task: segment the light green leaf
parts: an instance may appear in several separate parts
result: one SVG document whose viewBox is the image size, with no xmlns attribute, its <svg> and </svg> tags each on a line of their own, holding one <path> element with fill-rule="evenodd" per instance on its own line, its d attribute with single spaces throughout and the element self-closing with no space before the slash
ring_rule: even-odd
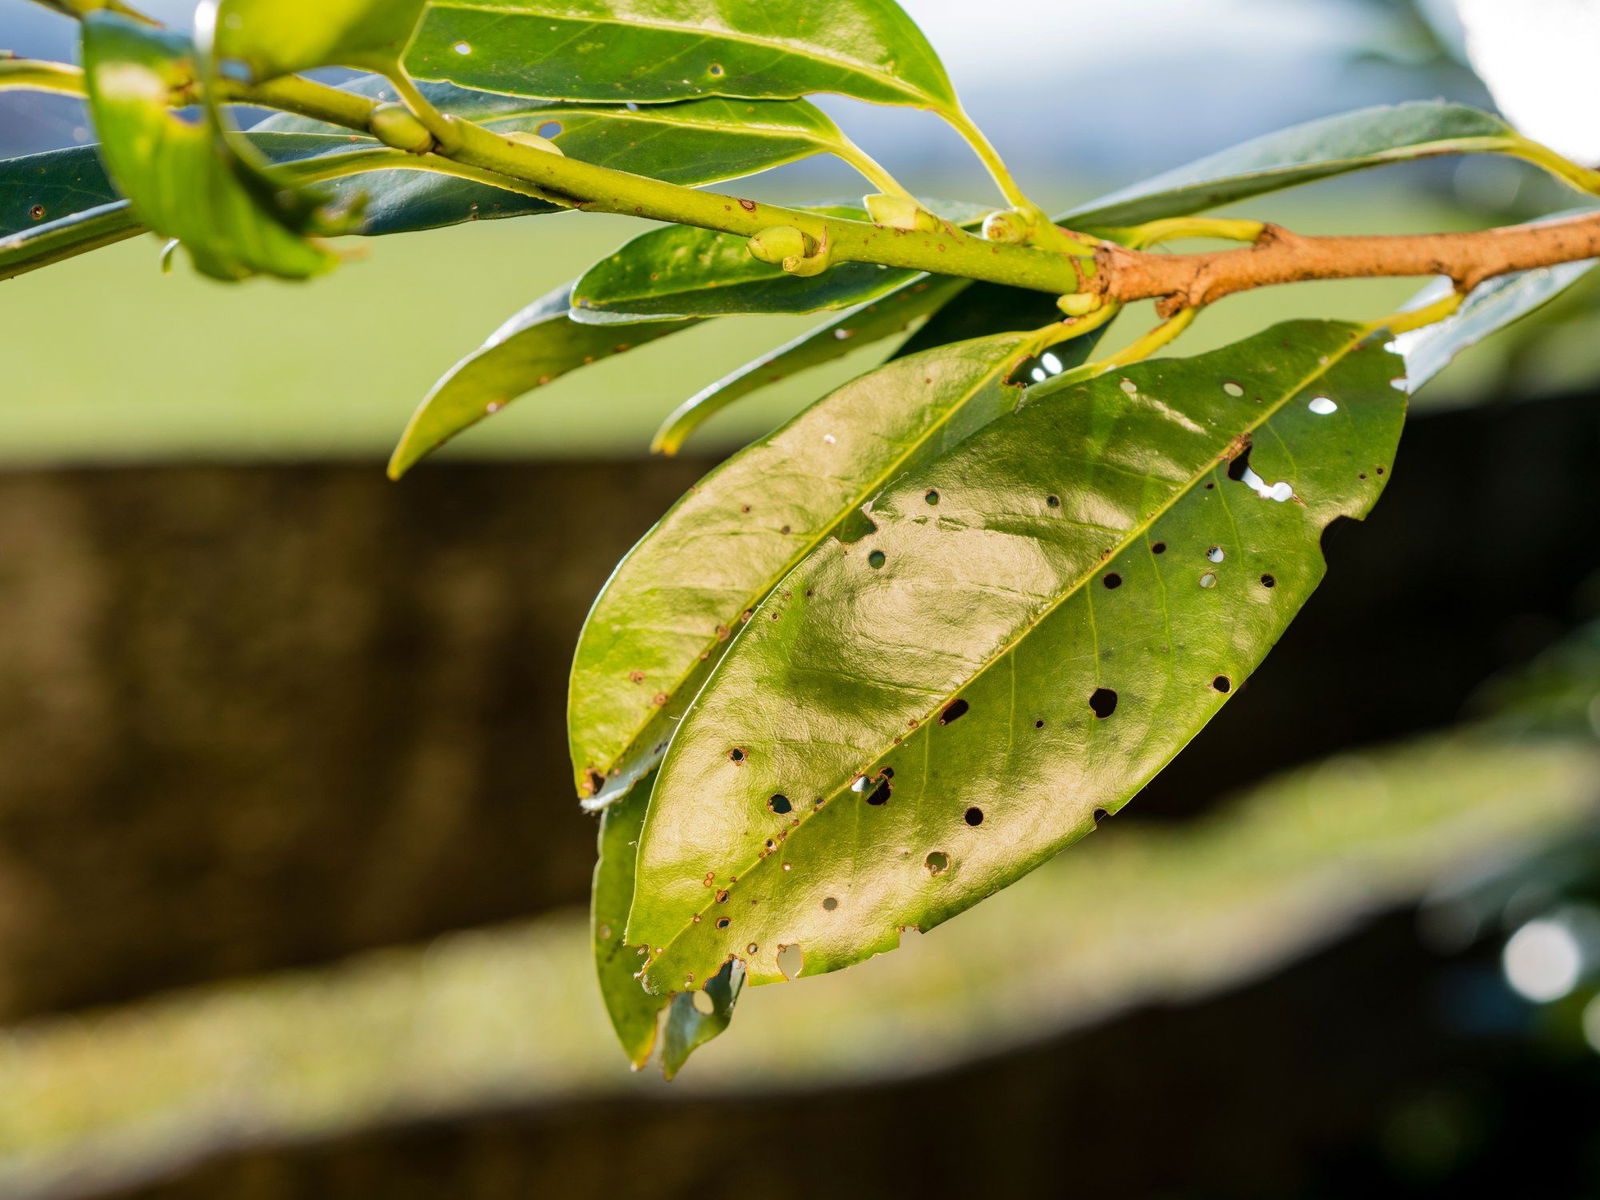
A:
<svg viewBox="0 0 1600 1200">
<path fill-rule="evenodd" d="M 584 365 L 693 326 L 692 320 L 632 324 L 623 328 L 580 324 L 569 319 L 571 284 L 561 286 L 512 317 L 478 349 L 459 362 L 430 392 L 412 417 L 388 465 L 389 476 L 396 479 L 428 453 L 473 424 L 497 412 L 522 395 Z"/>
<path fill-rule="evenodd" d="M 501 93 L 561 100 L 659 102 L 711 95 L 745 98 L 791 98 L 830 91 L 878 103 L 954 108 L 952 87 L 931 46 L 894 0 L 723 0 L 711 5 L 699 0 L 434 0 L 406 60 L 413 75 Z"/>
<path fill-rule="evenodd" d="M 83 25 L 84 60 L 92 120 L 104 140 L 100 150 L 109 174 L 141 223 L 184 244 L 202 273 L 230 281 L 261 273 L 299 279 L 319 274 L 336 265 L 336 256 L 301 235 L 318 222 L 318 208 L 296 208 L 305 225 L 292 224 L 287 208 L 272 200 L 281 184 L 254 177 L 252 167 L 235 158 L 210 127 L 191 123 L 166 108 L 171 93 L 194 77 L 195 63 L 187 42 L 113 14 L 101 12 L 86 16 Z"/>
<path fill-rule="evenodd" d="M 1300 124 L 1238 145 L 1071 209 L 1060 218 L 1061 223 L 1077 228 L 1133 225 L 1157 219 L 1191 214 L 1234 201 L 1383 164 L 1486 148 L 1483 142 L 1515 138 L 1515 132 L 1501 119 L 1465 105 L 1431 101 L 1369 108 Z"/>
<path fill-rule="evenodd" d="M 640 846 L 629 939 L 653 948 L 645 981 L 658 990 L 742 958 L 755 984 L 780 980 L 780 948 L 803 957 L 803 974 L 832 970 L 895 946 L 903 927 L 930 928 L 1011 882 L 1114 813 L 1200 729 L 1264 656 L 1324 573 L 1320 535 L 1335 517 L 1364 515 L 1383 487 L 1405 411 L 1395 356 L 1355 325 L 1293 321 L 1206 356 L 1148 362 L 1083 384 L 1035 388 L 1029 402 L 883 490 L 866 511 L 875 528 L 856 540 L 828 540 L 774 587 L 678 725 L 655 786 Z"/>
<path fill-rule="evenodd" d="M 220 57 L 244 62 L 256 82 L 323 66 L 340 66 L 383 71 L 398 66 L 425 7 L 425 0 L 221 0 L 216 17 L 216 52 Z"/>
<path fill-rule="evenodd" d="M 1520 272 L 1489 279 L 1471 291 L 1453 317 L 1400 335 L 1395 341 L 1405 358 L 1408 384 L 1412 393 L 1430 380 L 1464 350 L 1537 310 L 1573 285 L 1595 267 L 1597 260 L 1590 259 Z M 1417 298 L 1417 305 L 1446 296 L 1452 288 L 1447 281 L 1423 291 Z"/>
<path fill-rule="evenodd" d="M 1003 383 L 1031 346 L 1028 335 L 1001 335 L 948 346 L 896 362 L 846 384 L 778 430 L 727 460 L 680 500 L 625 558 L 596 601 L 582 632 L 572 670 L 568 736 L 579 787 L 588 807 L 601 807 L 625 791 L 657 762 L 679 718 L 749 613 L 795 564 L 825 541 L 889 480 L 940 453 L 1015 404 L 1019 390 Z"/>
<path fill-rule="evenodd" d="M 750 313 L 806 313 L 863 304 L 923 278 L 923 273 L 868 263 L 846 262 L 810 277 L 797 276 L 751 256 L 748 238 L 689 226 L 666 226 L 638 236 L 586 271 L 574 288 L 575 318 L 583 322 L 620 322 L 671 316 L 708 316 Z M 865 221 L 865 210 L 847 205 L 827 205 L 808 210 L 834 217 Z M 970 224 L 981 210 L 942 202 L 938 208 Z"/>
</svg>

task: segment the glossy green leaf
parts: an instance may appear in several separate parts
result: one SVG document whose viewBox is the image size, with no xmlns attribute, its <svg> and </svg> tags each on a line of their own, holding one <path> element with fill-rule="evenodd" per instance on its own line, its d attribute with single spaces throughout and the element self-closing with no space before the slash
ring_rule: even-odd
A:
<svg viewBox="0 0 1600 1200">
<path fill-rule="evenodd" d="M 390 478 L 398 478 L 425 455 L 475 423 L 495 413 L 520 396 L 582 366 L 692 326 L 696 322 L 674 321 L 633 324 L 623 328 L 580 324 L 569 319 L 571 284 L 559 287 L 514 316 L 439 381 L 416 410 L 388 464 Z"/>
<path fill-rule="evenodd" d="M 220 0 L 216 20 L 216 52 L 222 58 L 244 62 L 257 82 L 326 65 L 382 70 L 398 66 L 425 7 L 425 0 Z"/>
<path fill-rule="evenodd" d="M 897 349 L 892 357 L 898 358 L 953 341 L 965 340 L 1010 330 L 1040 328 L 1062 318 L 1055 297 L 1046 293 L 986 282 L 966 283 L 955 298 L 961 303 L 938 303 L 931 318 Z M 1066 365 L 1076 365 L 1084 360 L 1082 355 L 1099 340 L 1097 336 L 1078 338 L 1057 348 L 1055 353 Z M 893 301 L 897 297 L 891 293 L 884 302 Z"/>
<path fill-rule="evenodd" d="M 848 156 L 857 152 L 830 117 L 806 101 L 741 101 L 716 98 L 631 108 L 624 105 L 571 104 L 478 92 L 444 83 L 424 83 L 420 90 L 441 112 L 486 124 L 492 130 L 537 133 L 555 142 L 569 158 L 684 185 L 707 184 L 758 172 L 825 151 Z M 293 114 L 274 114 L 255 128 L 262 131 L 344 133 L 335 127 Z M 379 75 L 353 81 L 342 89 L 387 102 L 396 99 L 391 84 Z"/>
<path fill-rule="evenodd" d="M 338 261 L 332 253 L 302 236 L 272 201 L 273 184 L 252 179 L 250 166 L 235 159 L 210 128 L 187 120 L 166 108 L 172 89 L 193 78 L 195 65 L 187 42 L 108 12 L 90 14 L 83 22 L 83 52 L 91 115 L 103 142 L 100 151 L 108 171 L 141 223 L 183 243 L 201 272 L 228 281 L 259 273 L 302 279 L 329 270 Z"/>
<path fill-rule="evenodd" d="M 89 209 L 28 229 L 0 235 L 0 281 L 84 252 L 115 243 L 142 232 L 126 201 L 119 201 Z"/>
<path fill-rule="evenodd" d="M 1321 532 L 1338 516 L 1363 516 L 1382 490 L 1403 419 L 1405 396 L 1391 384 L 1399 359 L 1355 325 L 1293 321 L 1206 356 L 1148 362 L 1086 383 L 1035 388 L 1029 402 L 890 486 L 870 503 L 871 533 L 822 545 L 773 589 L 678 725 L 655 786 L 640 846 L 628 939 L 653 948 L 646 981 L 659 991 L 739 956 L 756 984 L 782 979 L 778 955 L 802 956 L 805 975 L 834 969 L 896 946 L 902 928 L 928 929 L 1018 878 L 1118 809 L 1200 729 L 1257 664 L 1322 577 Z"/>
<path fill-rule="evenodd" d="M 413 75 L 507 94 L 566 100 L 658 102 L 713 95 L 747 98 L 790 98 L 829 91 L 873 102 L 954 108 L 956 101 L 941 63 L 919 30 L 893 0 L 720 0 L 712 5 L 700 0 L 433 0 L 406 62 Z"/>
<path fill-rule="evenodd" d="M 694 431 L 731 404 L 767 386 L 811 368 L 828 363 L 864 345 L 895 335 L 969 285 L 966 279 L 927 276 L 893 289 L 878 299 L 859 304 L 818 327 L 756 359 L 691 396 L 668 416 L 654 437 L 651 449 L 656 452 L 675 454 Z M 937 344 L 963 339 L 946 338 Z"/>
<path fill-rule="evenodd" d="M 645 776 L 629 793 L 602 813 L 591 903 L 591 942 L 603 1002 L 619 1042 L 635 1069 L 640 1069 L 649 1061 L 662 1024 L 661 1013 L 667 1009 L 661 1059 L 664 1075 L 670 1080 L 682 1067 L 694 1050 L 727 1029 L 744 979 L 743 965 L 729 961 L 705 984 L 703 997 L 687 991 L 664 996 L 647 993 L 635 975 L 643 964 L 641 948 L 627 945 L 623 937 L 634 890 L 637 844 L 654 776 Z"/>
<path fill-rule="evenodd" d="M 576 319 L 593 322 L 624 322 L 668 316 L 709 316 L 751 313 L 806 313 L 863 304 L 924 277 L 920 272 L 866 263 L 846 262 L 810 277 L 795 276 L 750 255 L 748 238 L 687 226 L 665 226 L 635 238 L 585 272 L 573 290 Z M 810 210 L 855 221 L 867 219 L 862 208 L 831 204 Z M 979 210 L 957 205 L 951 219 L 972 222 Z M 945 202 L 939 208 L 948 213 L 952 206 Z"/>
<path fill-rule="evenodd" d="M 635 976 L 644 962 L 638 948 L 626 945 L 624 935 L 634 888 L 634 864 L 653 775 L 601 813 L 598 852 L 591 897 L 591 936 L 598 981 L 605 1007 L 620 1044 L 635 1069 L 643 1068 L 655 1046 L 662 1009 L 670 1002 L 667 998 L 648 994 Z"/>
<path fill-rule="evenodd" d="M 1480 140 L 1513 137 L 1515 132 L 1499 118 L 1464 105 L 1432 101 L 1369 108 L 1304 123 L 1237 145 L 1074 208 L 1061 216 L 1061 223 L 1080 228 L 1130 225 L 1193 213 L 1249 197 L 1374 166 L 1480 148 Z"/>
<path fill-rule="evenodd" d="M 1462 351 L 1537 310 L 1573 285 L 1595 267 L 1597 260 L 1590 259 L 1500 276 L 1480 284 L 1466 297 L 1457 313 L 1448 319 L 1400 335 L 1395 342 L 1405 357 L 1408 385 L 1413 392 L 1434 377 Z M 1417 305 L 1448 295 L 1451 284 L 1445 282 L 1418 295 Z"/>
<path fill-rule="evenodd" d="M 781 428 L 723 463 L 680 500 L 625 558 L 596 601 L 580 636 L 573 666 L 569 707 L 569 741 L 579 788 L 589 807 L 603 806 L 624 792 L 658 760 L 679 718 L 750 611 L 797 562 L 825 541 L 890 479 L 938 454 L 1013 405 L 1020 390 L 1003 382 L 1030 346 L 1026 335 L 999 335 L 992 338 L 947 346 L 878 369 L 841 387 Z"/>
</svg>

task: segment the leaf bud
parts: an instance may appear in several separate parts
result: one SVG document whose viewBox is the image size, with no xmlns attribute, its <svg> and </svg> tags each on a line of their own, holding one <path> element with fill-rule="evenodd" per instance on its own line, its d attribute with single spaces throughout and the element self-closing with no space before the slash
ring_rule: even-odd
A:
<svg viewBox="0 0 1600 1200">
<path fill-rule="evenodd" d="M 411 153 L 422 154 L 434 147 L 434 138 L 418 118 L 402 104 L 390 102 L 381 104 L 374 108 L 368 120 L 368 127 L 371 133 L 386 145 Z"/>
</svg>

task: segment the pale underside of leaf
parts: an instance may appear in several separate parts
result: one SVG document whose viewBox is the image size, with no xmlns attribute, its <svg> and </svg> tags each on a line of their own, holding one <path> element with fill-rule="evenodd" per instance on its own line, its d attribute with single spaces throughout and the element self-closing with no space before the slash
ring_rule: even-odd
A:
<svg viewBox="0 0 1600 1200">
<path fill-rule="evenodd" d="M 643 831 L 628 939 L 652 947 L 648 984 L 673 989 L 736 955 L 757 984 L 784 978 L 775 957 L 782 946 L 802 947 L 805 975 L 832 970 L 894 946 L 903 927 L 929 928 L 1010 882 L 1093 827 L 1097 811 L 1114 812 L 1192 737 L 1252 670 L 1321 578 L 1320 532 L 1337 516 L 1362 516 L 1382 488 L 1404 412 L 1396 357 L 1348 324 L 1297 321 L 1201 358 L 1156 361 L 1028 403 L 890 489 L 870 506 L 876 531 L 854 543 L 828 542 L 780 582 L 684 717 L 663 763 Z M 1274 499 L 1280 481 L 1292 483 L 1293 499 Z"/>
</svg>

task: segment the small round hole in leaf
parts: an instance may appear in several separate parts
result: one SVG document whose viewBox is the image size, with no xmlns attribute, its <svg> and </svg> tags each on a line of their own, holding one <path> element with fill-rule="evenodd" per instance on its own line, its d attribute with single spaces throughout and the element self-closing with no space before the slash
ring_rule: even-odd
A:
<svg viewBox="0 0 1600 1200">
<path fill-rule="evenodd" d="M 1097 718 L 1104 719 L 1113 714 L 1117 706 L 1118 700 L 1118 693 L 1112 689 L 1102 687 L 1097 689 L 1090 695 L 1089 704 Z"/>
<path fill-rule="evenodd" d="M 982 809 L 976 806 L 966 808 L 964 815 L 964 819 L 966 824 L 972 827 L 976 827 L 982 824 L 984 817 Z"/>
<path fill-rule="evenodd" d="M 928 854 L 925 860 L 925 865 L 931 876 L 939 876 L 949 868 L 949 855 L 941 851 L 935 851 Z"/>
</svg>

